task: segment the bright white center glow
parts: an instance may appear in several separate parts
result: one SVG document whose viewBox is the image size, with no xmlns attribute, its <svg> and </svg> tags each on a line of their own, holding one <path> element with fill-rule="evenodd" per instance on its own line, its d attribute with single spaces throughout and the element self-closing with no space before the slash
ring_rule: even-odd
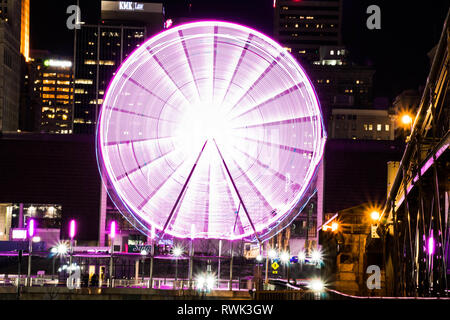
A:
<svg viewBox="0 0 450 320">
<path fill-rule="evenodd" d="M 263 260 L 263 256 L 262 255 L 258 255 L 256 258 L 257 261 L 260 262 Z"/>
</svg>

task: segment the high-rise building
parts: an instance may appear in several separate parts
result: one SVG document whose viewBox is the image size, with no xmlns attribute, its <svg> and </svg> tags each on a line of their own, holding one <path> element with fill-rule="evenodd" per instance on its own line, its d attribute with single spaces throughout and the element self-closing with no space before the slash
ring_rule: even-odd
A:
<svg viewBox="0 0 450 320">
<path fill-rule="evenodd" d="M 75 68 L 74 105 L 73 133 L 94 134 L 100 107 L 103 102 L 103 98 L 108 86 L 120 64 L 149 36 L 163 28 L 164 9 L 162 3 L 144 3 L 130 2 L 102 1 L 101 23 L 97 25 L 83 25 L 76 33 Z"/>
<path fill-rule="evenodd" d="M 27 62 L 29 61 L 30 53 L 30 49 L 29 45 L 30 39 L 29 40 L 30 28 L 30 0 L 22 0 L 21 3 L 21 23 L 20 46 L 20 52 L 25 59 L 26 63 Z"/>
<path fill-rule="evenodd" d="M 68 134 L 72 133 L 72 118 L 73 84 L 72 61 L 66 58 L 56 58 L 51 56 L 31 57 L 33 90 L 33 94 L 39 104 L 39 109 L 37 113 L 39 119 L 38 128 L 39 132 L 64 134 Z"/>
<path fill-rule="evenodd" d="M 20 0 L 0 1 L 0 132 L 13 131 L 18 130 L 19 120 L 20 80 L 20 73 L 17 71 L 20 70 L 20 31 L 21 11 L 20 13 L 21 4 Z"/>
<path fill-rule="evenodd" d="M 341 28 L 342 22 L 342 0 L 306 0 L 302 1 L 296 0 L 278 0 L 275 5 L 274 26 L 274 36 L 291 54 L 302 62 L 310 62 L 318 60 L 320 46 L 337 46 L 342 44 Z"/>
</svg>

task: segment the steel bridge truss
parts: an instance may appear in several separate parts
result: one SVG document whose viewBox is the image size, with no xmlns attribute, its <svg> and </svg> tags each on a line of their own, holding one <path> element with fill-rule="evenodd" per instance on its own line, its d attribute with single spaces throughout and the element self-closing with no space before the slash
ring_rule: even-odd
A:
<svg viewBox="0 0 450 320">
<path fill-rule="evenodd" d="M 419 107 L 396 177 L 388 194 L 380 221 L 378 231 L 382 236 L 384 257 L 386 272 L 386 287 L 388 295 L 399 296 L 448 296 L 450 217 L 449 213 L 450 191 L 449 174 L 450 154 L 449 150 L 450 138 L 449 126 L 450 120 L 450 100 L 448 91 L 449 79 L 449 41 L 450 37 L 449 20 L 449 10 L 431 68 Z"/>
</svg>

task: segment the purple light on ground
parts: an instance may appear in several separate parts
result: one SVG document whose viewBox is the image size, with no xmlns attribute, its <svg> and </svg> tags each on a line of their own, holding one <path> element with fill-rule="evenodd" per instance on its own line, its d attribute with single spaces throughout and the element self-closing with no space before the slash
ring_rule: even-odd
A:
<svg viewBox="0 0 450 320">
<path fill-rule="evenodd" d="M 433 236 L 430 236 L 428 240 L 428 251 L 429 255 L 433 255 L 435 250 L 435 244 Z"/>
<path fill-rule="evenodd" d="M 125 215 L 130 216 L 150 235 L 152 227 L 179 238 L 211 238 L 233 240 L 265 233 L 296 213 L 292 210 L 304 196 L 321 160 L 326 137 L 319 104 L 314 90 L 305 72 L 285 49 L 263 34 L 241 25 L 214 21 L 203 21 L 170 28 L 146 41 L 124 62 L 111 82 L 106 94 L 98 123 L 97 140 L 99 163 Z M 239 206 L 239 193 L 245 206 Z"/>
<path fill-rule="evenodd" d="M 34 219 L 30 219 L 28 223 L 28 235 L 30 239 L 35 235 L 35 221 Z"/>
<path fill-rule="evenodd" d="M 76 232 L 76 222 L 75 220 L 71 220 L 69 226 L 69 236 L 71 240 L 73 240 L 75 236 Z"/>
</svg>

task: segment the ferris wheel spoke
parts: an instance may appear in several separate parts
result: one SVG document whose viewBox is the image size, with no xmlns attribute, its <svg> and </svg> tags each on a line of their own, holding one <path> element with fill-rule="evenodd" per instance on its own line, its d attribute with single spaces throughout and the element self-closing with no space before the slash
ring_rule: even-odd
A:
<svg viewBox="0 0 450 320">
<path fill-rule="evenodd" d="M 173 153 L 173 152 L 177 150 L 175 149 L 172 150 L 158 156 L 150 161 L 148 161 L 142 164 L 138 165 L 138 167 L 136 167 L 116 177 L 117 181 L 119 181 L 128 176 L 139 170 L 143 169 L 149 165 L 150 165 L 165 158 Z M 135 157 L 135 159 L 138 164 L 138 161 Z"/>
<path fill-rule="evenodd" d="M 253 157 L 246 152 L 241 150 L 235 146 L 234 147 L 235 149 L 256 163 L 261 167 L 268 171 L 273 175 L 277 177 L 283 181 L 284 182 L 288 181 L 288 179 L 285 175 L 278 171 L 270 167 L 271 166 L 267 164 L 262 162 L 256 158 Z M 297 189 L 301 188 L 299 187 L 301 186 L 297 183 L 294 183 L 293 186 Z"/>
<path fill-rule="evenodd" d="M 259 102 L 255 105 L 252 106 L 246 110 L 233 117 L 232 120 L 236 119 L 243 116 L 243 115 L 247 114 L 252 111 L 257 109 L 263 107 L 263 106 L 275 101 L 280 98 L 298 90 L 304 86 L 304 85 L 303 81 L 292 86 L 273 96 L 261 102 Z"/>
<path fill-rule="evenodd" d="M 173 78 L 156 55 L 156 53 L 154 53 L 152 49 L 147 47 L 148 48 L 146 48 L 149 53 L 163 71 L 172 84 L 183 97 L 186 100 L 187 104 L 190 104 L 189 100 L 181 89 L 181 87 L 179 87 Z"/>
<path fill-rule="evenodd" d="M 212 73 L 213 71 L 212 82 L 213 80 L 212 89 L 212 99 L 210 100 L 214 101 L 215 94 L 215 90 L 216 82 L 215 84 L 216 76 L 217 59 L 218 39 L 217 35 L 218 33 L 218 26 L 214 26 L 214 31 L 213 50 L 213 64 L 212 69 L 213 67 Z"/>
<path fill-rule="evenodd" d="M 249 34 L 249 35 L 245 44 L 243 48 L 242 49 L 240 57 L 234 69 L 233 74 L 227 86 L 227 88 L 225 92 L 221 102 L 219 105 L 221 105 L 225 100 L 231 87 L 241 64 L 248 50 L 249 44 L 250 46 L 251 41 L 254 36 L 253 34 Z"/>
<path fill-rule="evenodd" d="M 179 111 L 180 109 L 179 107 L 175 106 L 159 96 L 150 90 L 140 83 L 129 76 L 125 73 L 123 73 L 122 76 L 123 77 L 128 81 L 129 81 L 133 84 L 146 92 L 157 99 L 164 103 L 163 105 L 167 105 Z"/>
<path fill-rule="evenodd" d="M 199 102 L 201 99 L 201 97 L 200 92 L 198 86 L 197 80 L 194 75 L 192 63 L 187 47 L 186 42 L 184 38 L 183 32 L 184 31 L 180 30 L 178 32 L 184 51 L 185 56 L 189 66 L 190 72 L 192 76 L 192 79 L 195 85 L 197 91 Z"/>
<path fill-rule="evenodd" d="M 201 156 L 202 155 L 208 141 L 209 140 L 206 140 L 189 174 L 177 198 L 167 219 L 161 232 L 161 236 L 164 235 L 166 229 L 174 213 L 175 209 L 176 209 L 181 198 L 185 190 L 188 185 L 191 178 L 196 168 Z"/>
<path fill-rule="evenodd" d="M 278 63 L 285 55 L 282 51 L 275 60 L 274 58 L 272 62 L 261 74 L 248 88 L 244 93 L 233 105 L 228 112 L 230 112 L 248 95 L 259 83 Z"/>
<path fill-rule="evenodd" d="M 178 170 L 182 165 L 184 163 L 182 162 L 176 166 L 170 174 L 166 177 L 164 181 L 162 181 L 159 185 L 155 187 L 153 191 L 137 206 L 139 210 L 142 210 L 143 207 L 147 205 L 147 204 L 161 189 L 170 179 Z"/>
<path fill-rule="evenodd" d="M 170 139 L 175 137 L 177 136 L 167 136 L 165 137 L 146 138 L 145 138 L 133 140 L 127 140 L 115 141 L 105 142 L 104 145 L 105 146 L 121 145 L 122 144 L 136 143 L 148 141 L 153 141 L 157 140 Z"/>
<path fill-rule="evenodd" d="M 160 118 L 153 116 L 148 115 L 141 113 L 136 112 L 129 110 L 122 109 L 117 107 L 112 107 L 106 106 L 106 109 L 111 110 L 116 112 L 120 112 L 122 113 L 135 115 L 141 117 L 152 119 L 154 120 L 167 122 L 176 123 L 176 121 Z"/>
<path fill-rule="evenodd" d="M 315 152 L 313 151 L 307 150 L 299 148 L 289 146 L 271 142 L 265 141 L 258 139 L 247 137 L 241 137 L 240 135 L 240 138 L 248 141 L 251 141 L 263 144 L 274 148 L 288 151 L 300 154 L 306 154 L 311 155 Z"/>
<path fill-rule="evenodd" d="M 288 119 L 280 120 L 269 122 L 265 122 L 253 124 L 242 126 L 236 127 L 232 127 L 232 129 L 246 129 L 258 127 L 267 127 L 279 125 L 293 124 L 300 123 L 305 123 L 312 122 L 317 120 L 317 116 L 303 116 L 305 117 L 300 117 L 292 119 Z"/>
</svg>

